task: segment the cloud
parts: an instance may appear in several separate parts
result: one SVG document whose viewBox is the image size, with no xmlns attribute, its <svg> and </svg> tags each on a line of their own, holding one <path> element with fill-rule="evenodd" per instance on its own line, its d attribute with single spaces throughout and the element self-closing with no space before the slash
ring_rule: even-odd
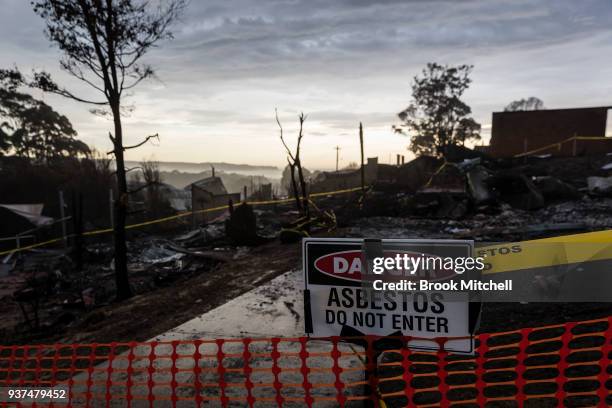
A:
<svg viewBox="0 0 612 408">
<path fill-rule="evenodd" d="M 308 130 L 318 141 L 311 144 L 326 151 L 325 143 L 341 143 L 352 135 L 359 121 L 363 121 L 378 137 L 369 144 L 373 154 L 387 155 L 391 149 L 400 149 L 406 142 L 390 132 L 398 111 L 410 102 L 410 80 L 429 60 L 452 64 L 474 63 L 473 84 L 466 96 L 477 119 L 487 127 L 492 110 L 499 110 L 511 100 L 531 95 L 540 96 L 548 107 L 609 104 L 612 51 L 612 4 L 607 0 L 499 0 L 433 1 L 377 0 L 220 0 L 191 2 L 179 25 L 174 26 L 175 40 L 161 44 L 145 58 L 156 67 L 159 80 L 145 83 L 134 92 L 135 112 L 125 122 L 129 136 L 157 130 L 169 136 L 162 152 L 155 153 L 160 159 L 205 161 L 212 158 L 229 159 L 239 154 L 228 149 L 263 149 L 257 160 L 282 165 L 283 159 L 277 148 L 277 128 L 272 116 L 278 107 L 289 132 L 293 129 L 295 112 L 309 112 Z M 0 66 L 45 67 L 57 75 L 57 51 L 50 46 L 43 33 L 44 25 L 23 0 L 5 0 L 0 23 Z M 101 145 L 107 143 L 104 122 L 93 121 L 83 106 L 51 97 L 57 109 L 67 114 L 88 142 L 99 140 Z M 62 82 L 75 87 L 75 80 L 59 75 Z M 204 149 L 194 149 L 192 143 L 207 143 Z"/>
</svg>

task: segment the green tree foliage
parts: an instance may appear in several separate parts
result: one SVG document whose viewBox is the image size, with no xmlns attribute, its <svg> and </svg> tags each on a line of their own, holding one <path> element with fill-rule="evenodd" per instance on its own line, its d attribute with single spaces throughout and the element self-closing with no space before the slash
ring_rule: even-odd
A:
<svg viewBox="0 0 612 408">
<path fill-rule="evenodd" d="M 57 157 L 71 157 L 86 156 L 90 154 L 90 148 L 83 142 L 75 139 L 77 134 L 67 117 L 58 113 L 45 103 L 29 95 L 17 91 L 17 85 L 8 77 L 0 76 L 0 150 L 22 157 L 32 158 L 38 161 L 48 161 Z"/>
<path fill-rule="evenodd" d="M 467 140 L 479 140 L 481 126 L 471 116 L 471 109 L 461 98 L 471 83 L 470 74 L 473 67 L 468 65 L 452 66 L 445 66 L 435 63 L 429 63 L 422 72 L 422 76 L 415 76 L 412 86 L 412 94 L 413 100 L 409 106 L 397 115 L 403 123 L 394 127 L 394 131 L 411 136 L 410 150 L 417 154 L 437 155 L 442 153 L 445 147 L 451 145 L 464 145 Z"/>
<path fill-rule="evenodd" d="M 516 100 L 508 104 L 504 109 L 504 111 L 523 111 L 538 110 L 545 109 L 543 101 L 540 99 L 534 96 L 524 99 Z"/>
</svg>

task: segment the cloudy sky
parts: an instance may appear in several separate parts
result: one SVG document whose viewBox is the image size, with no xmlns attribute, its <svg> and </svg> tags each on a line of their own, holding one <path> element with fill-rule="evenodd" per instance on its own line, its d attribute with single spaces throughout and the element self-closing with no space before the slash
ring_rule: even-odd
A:
<svg viewBox="0 0 612 408">
<path fill-rule="evenodd" d="M 181 22 L 174 27 L 175 40 L 163 43 L 146 57 L 156 67 L 158 79 L 141 85 L 130 99 L 137 109 L 125 120 L 128 143 L 137 142 L 144 135 L 159 132 L 160 144 L 128 152 L 131 159 L 151 158 L 167 161 L 221 161 L 282 166 L 285 162 L 273 113 L 277 106 L 288 137 L 294 139 L 298 112 L 308 113 L 303 162 L 310 168 L 332 168 L 335 164 L 335 145 L 341 146 L 341 165 L 358 160 L 358 122 L 365 123 L 366 156 L 377 156 L 384 162 L 397 153 L 407 154 L 408 139 L 391 132 L 397 113 L 410 102 L 410 82 L 427 62 L 474 65 L 473 84 L 465 97 L 488 138 L 492 111 L 500 110 L 510 101 L 534 95 L 540 97 L 548 108 L 612 105 L 612 0 L 407 1 L 403 0 L 192 0 Z M 88 91 L 58 69 L 58 51 L 45 39 L 42 23 L 25 0 L 0 0 L 0 67 L 17 66 L 23 70 L 42 67 L 56 75 L 58 81 L 86 95 Z M 110 146 L 106 136 L 112 123 L 89 114 L 87 106 L 47 95 L 44 99 L 70 118 L 83 140 L 105 151 Z"/>
</svg>

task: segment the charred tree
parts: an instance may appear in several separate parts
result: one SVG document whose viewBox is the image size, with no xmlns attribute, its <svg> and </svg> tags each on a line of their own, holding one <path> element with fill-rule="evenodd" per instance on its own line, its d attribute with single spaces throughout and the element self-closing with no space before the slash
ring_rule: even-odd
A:
<svg viewBox="0 0 612 408">
<path fill-rule="evenodd" d="M 111 116 L 113 121 L 113 132 L 108 134 L 114 149 L 108 154 L 113 154 L 116 161 L 116 180 L 118 194 L 114 203 L 115 214 L 114 227 L 115 273 L 118 300 L 133 296 L 128 279 L 126 237 L 125 227 L 129 200 L 124 157 L 124 151 L 141 146 L 158 135 L 148 136 L 141 142 L 131 146 L 125 146 L 121 113 L 130 108 L 123 103 L 124 92 L 131 90 L 144 80 L 153 76 L 154 72 L 151 66 L 141 63 L 141 58 L 161 40 L 173 37 L 168 28 L 185 6 L 185 0 L 163 0 L 155 10 L 147 1 L 129 0 L 34 0 L 32 4 L 36 13 L 45 20 L 47 37 L 64 53 L 60 63 L 62 69 L 94 89 L 103 98 L 95 99 L 77 95 L 55 83 L 47 72 L 35 72 L 32 79 L 26 80 L 20 73 L 12 72 L 13 77 L 25 85 L 63 96 L 92 106 L 91 112 L 98 115 Z"/>
<path fill-rule="evenodd" d="M 296 202 L 296 207 L 298 211 L 302 212 L 302 206 L 301 202 L 298 188 L 296 180 L 295 168 L 296 168 L 295 164 L 288 158 L 287 158 L 289 169 L 290 170 L 291 184 L 292 191 Z"/>
<path fill-rule="evenodd" d="M 303 112 L 298 116 L 299 122 L 299 130 L 295 152 L 293 153 L 285 141 L 283 133 L 283 129 L 278 116 L 278 112 L 276 110 L 276 121 L 280 130 L 280 139 L 287 153 L 287 159 L 291 175 L 291 182 L 297 209 L 305 216 L 309 219 L 309 204 L 307 184 L 305 179 L 300 156 L 301 144 L 304 134 L 303 129 L 303 125 L 307 117 Z M 299 186 L 298 190 L 298 182 L 296 182 L 296 171 L 298 176 Z"/>
</svg>

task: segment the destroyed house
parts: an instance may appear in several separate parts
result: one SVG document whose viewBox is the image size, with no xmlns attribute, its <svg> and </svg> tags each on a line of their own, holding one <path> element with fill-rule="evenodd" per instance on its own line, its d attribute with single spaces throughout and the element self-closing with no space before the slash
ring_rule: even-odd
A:
<svg viewBox="0 0 612 408">
<path fill-rule="evenodd" d="M 168 200 L 169 203 L 172 208 L 177 211 L 186 211 L 189 209 L 190 199 L 191 198 L 189 192 L 182 189 L 177 188 L 169 184 L 165 183 L 160 183 L 159 188 L 164 197 Z"/>
<path fill-rule="evenodd" d="M 260 184 L 256 190 L 249 196 L 249 200 L 262 201 L 272 200 L 274 197 L 273 191 L 271 182 L 266 184 Z"/>
<path fill-rule="evenodd" d="M 359 187 L 361 184 L 361 169 L 348 169 L 332 172 L 322 172 L 316 176 L 311 185 L 311 192 L 315 193 L 320 192 L 333 191 Z M 368 158 L 367 162 L 364 166 L 364 180 L 366 185 L 370 185 L 376 181 L 378 177 L 378 157 Z"/>
<path fill-rule="evenodd" d="M 159 193 L 172 209 L 179 212 L 190 210 L 191 198 L 190 190 L 177 188 L 169 184 L 161 182 L 156 183 L 147 187 L 145 182 L 138 180 L 130 180 L 129 185 L 130 189 L 134 191 L 142 190 L 136 200 L 132 200 L 130 204 L 131 206 L 144 208 L 144 203 L 151 198 L 152 191 Z"/>
<path fill-rule="evenodd" d="M 529 111 L 506 111 L 493 113 L 490 145 L 484 149 L 480 148 L 492 156 L 499 158 L 520 157 L 534 155 L 572 156 L 604 154 L 612 151 L 612 137 L 606 137 L 606 132 L 608 113 L 612 105 L 603 107 L 537 110 Z"/>
<path fill-rule="evenodd" d="M 0 204 L 0 250 L 6 250 L 21 246 L 25 244 L 32 244 L 39 238 L 43 237 L 45 232 L 48 233 L 51 231 L 41 231 L 44 226 L 48 230 L 54 225 L 54 219 L 48 216 L 43 215 L 44 204 Z"/>
<path fill-rule="evenodd" d="M 240 193 L 228 193 L 220 177 L 215 176 L 211 176 L 195 182 L 186 187 L 191 193 L 192 209 L 194 213 L 193 220 L 194 224 L 198 224 L 211 221 L 218 217 L 227 211 L 223 209 L 212 211 L 205 211 L 215 208 L 225 206 L 231 200 L 235 203 L 240 202 Z"/>
</svg>

